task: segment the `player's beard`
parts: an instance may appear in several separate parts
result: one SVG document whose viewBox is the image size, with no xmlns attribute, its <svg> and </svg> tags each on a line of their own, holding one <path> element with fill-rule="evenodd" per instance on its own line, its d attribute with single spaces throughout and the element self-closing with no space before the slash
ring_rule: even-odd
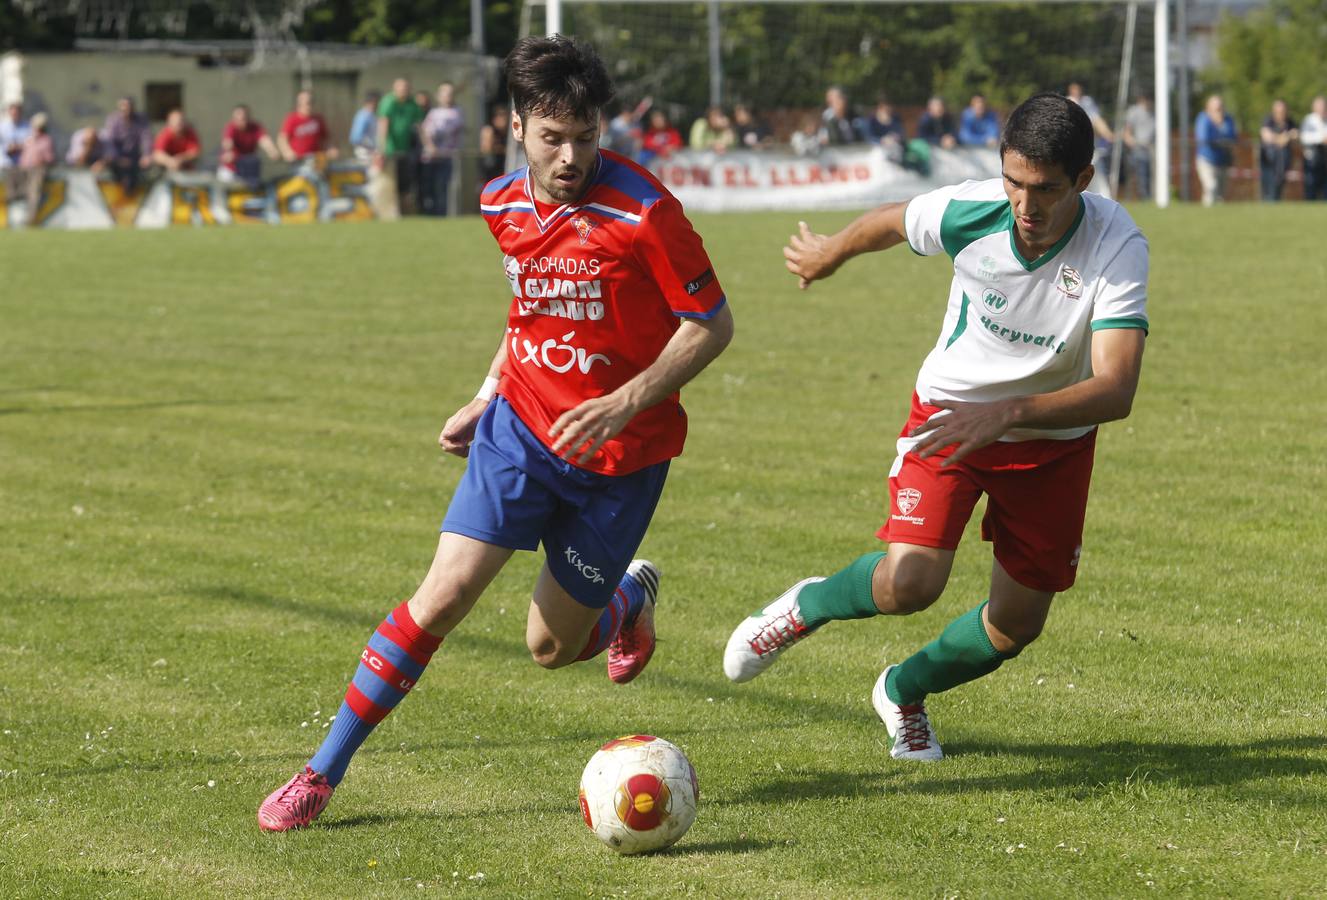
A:
<svg viewBox="0 0 1327 900">
<path fill-rule="evenodd" d="M 588 184 L 588 170 L 578 167 L 558 164 L 550 169 L 545 169 L 534 161 L 527 152 L 527 159 L 532 177 L 543 191 L 549 196 L 563 204 L 571 203 L 577 200 L 583 195 Z M 559 180 L 557 176 L 564 173 L 571 173 L 578 177 L 569 184 Z"/>
</svg>

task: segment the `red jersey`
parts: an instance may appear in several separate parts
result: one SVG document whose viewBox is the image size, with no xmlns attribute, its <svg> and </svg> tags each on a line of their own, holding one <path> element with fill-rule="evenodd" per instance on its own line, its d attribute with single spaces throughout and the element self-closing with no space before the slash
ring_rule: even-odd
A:
<svg viewBox="0 0 1327 900">
<path fill-rule="evenodd" d="M 481 196 L 481 210 L 504 255 L 504 268 L 513 293 L 506 336 L 507 355 L 498 389 L 540 441 L 551 447 L 548 428 L 563 413 L 586 400 L 608 394 L 654 363 L 679 325 L 679 317 L 711 319 L 726 301 L 701 241 L 682 211 L 680 203 L 646 170 L 617 154 L 601 149 L 588 190 L 580 200 L 542 215 L 536 206 L 525 167 L 488 183 Z M 582 468 L 608 475 L 623 475 L 681 454 L 686 434 L 686 418 L 677 393 L 637 415 Z"/>
<path fill-rule="evenodd" d="M 233 122 L 228 122 L 223 130 L 223 142 L 228 138 L 232 143 L 234 157 L 244 157 L 255 153 L 261 139 L 266 133 L 262 125 L 251 120 L 245 128 L 240 128 Z M 234 170 L 235 166 L 233 158 L 229 163 L 223 160 L 222 165 L 226 168 Z"/>
<path fill-rule="evenodd" d="M 644 149 L 654 153 L 661 157 L 666 158 L 670 157 L 672 153 L 682 148 L 683 144 L 680 134 L 676 128 L 671 127 L 660 129 L 650 129 L 644 134 L 643 145 Z"/>
<path fill-rule="evenodd" d="M 304 156 L 320 152 L 325 149 L 328 131 L 325 121 L 321 115 L 315 113 L 306 117 L 297 112 L 290 112 L 285 119 L 280 132 L 286 137 L 292 152 L 298 156 Z"/>
<path fill-rule="evenodd" d="M 187 125 L 182 131 L 177 132 L 165 127 L 157 136 L 154 142 L 153 149 L 163 152 L 172 157 L 179 156 L 191 150 L 198 150 L 200 146 L 199 140 L 193 128 Z M 192 167 L 192 163 L 188 163 L 188 167 Z"/>
</svg>

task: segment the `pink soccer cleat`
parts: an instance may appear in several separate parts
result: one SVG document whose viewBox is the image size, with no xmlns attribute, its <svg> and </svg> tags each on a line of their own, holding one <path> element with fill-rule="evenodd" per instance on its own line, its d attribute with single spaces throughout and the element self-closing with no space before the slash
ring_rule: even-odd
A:
<svg viewBox="0 0 1327 900">
<path fill-rule="evenodd" d="M 261 830 L 272 832 L 281 832 L 310 825 L 319 815 L 330 801 L 334 788 L 328 783 L 325 777 L 306 766 L 304 770 L 266 798 L 260 807 L 257 816 Z"/>
<path fill-rule="evenodd" d="M 649 560 L 638 559 L 632 561 L 627 570 L 627 576 L 635 579 L 645 589 L 646 599 L 636 617 L 622 625 L 617 635 L 607 648 L 607 663 L 610 680 L 617 684 L 626 684 L 640 674 L 651 659 L 656 645 L 654 615 L 660 576 L 659 568 Z"/>
</svg>

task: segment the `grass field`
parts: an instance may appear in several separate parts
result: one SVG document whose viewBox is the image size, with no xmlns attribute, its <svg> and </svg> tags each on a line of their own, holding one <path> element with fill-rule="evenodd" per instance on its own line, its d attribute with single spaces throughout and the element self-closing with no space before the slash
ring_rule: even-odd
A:
<svg viewBox="0 0 1327 900">
<path fill-rule="evenodd" d="M 945 597 L 925 615 L 831 625 L 757 682 L 735 687 L 720 672 L 722 644 L 743 615 L 806 574 L 828 574 L 875 545 L 887 469 L 918 365 L 938 333 L 949 267 L 899 250 L 856 262 L 804 295 L 781 270 L 779 251 L 797 216 L 697 217 L 738 319 L 734 346 L 685 393 L 693 429 L 642 551 L 664 567 L 659 652 L 647 673 L 626 689 L 609 684 L 600 661 L 549 674 L 528 661 L 523 618 L 538 558 L 521 554 L 438 655 L 418 689 L 372 736 L 316 828 L 264 836 L 253 821 L 258 802 L 314 751 L 372 628 L 423 576 L 447 500 L 464 466 L 435 448 L 441 421 L 474 393 L 500 333 L 505 309 L 499 256 L 479 220 L 383 225 L 0 235 L 0 897 L 314 897 L 467 895 L 501 897 L 1321 896 L 1327 893 L 1327 618 L 1322 585 L 1327 566 L 1327 253 L 1327 207 L 1134 210 L 1152 243 L 1151 338 L 1133 417 L 1102 429 L 1079 586 L 1059 599 L 1044 638 L 993 676 L 930 701 L 948 760 L 933 766 L 894 764 L 867 698 L 875 676 L 983 597 L 990 551 L 970 528 Z M 652 858 L 619 859 L 594 841 L 579 819 L 575 790 L 583 764 L 603 740 L 640 730 L 680 743 L 701 773 L 701 817 L 680 845 Z M 828 230 L 848 217 L 815 214 L 812 225 Z"/>
</svg>

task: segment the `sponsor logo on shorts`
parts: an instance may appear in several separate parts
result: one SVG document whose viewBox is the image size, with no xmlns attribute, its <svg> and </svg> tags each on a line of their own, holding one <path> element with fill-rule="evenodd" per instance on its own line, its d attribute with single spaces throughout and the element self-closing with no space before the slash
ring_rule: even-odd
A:
<svg viewBox="0 0 1327 900">
<path fill-rule="evenodd" d="M 896 492 L 895 502 L 900 514 L 891 516 L 892 520 L 898 520 L 917 525 L 923 525 L 925 521 L 925 516 L 912 516 L 911 514 L 920 504 L 923 494 L 915 488 L 903 488 Z"/>
<path fill-rule="evenodd" d="M 599 568 L 588 565 L 574 548 L 567 547 L 565 551 L 565 557 L 568 563 L 574 567 L 585 578 L 593 584 L 601 584 L 606 582 Z"/>
<path fill-rule="evenodd" d="M 1079 563 L 1081 556 L 1082 547 L 1081 544 L 1075 547 L 1070 564 L 1071 567 L 1076 567 Z"/>
</svg>

